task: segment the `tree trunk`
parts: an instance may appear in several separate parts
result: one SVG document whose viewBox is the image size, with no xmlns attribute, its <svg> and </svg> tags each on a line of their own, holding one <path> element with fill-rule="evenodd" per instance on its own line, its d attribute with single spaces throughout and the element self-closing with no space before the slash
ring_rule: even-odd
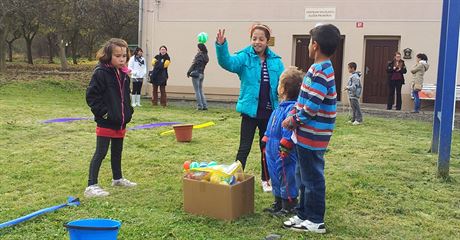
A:
<svg viewBox="0 0 460 240">
<path fill-rule="evenodd" d="M 0 27 L 0 71 L 0 72 L 4 72 L 6 69 L 6 58 L 5 45 L 3 44 L 1 44 L 2 43 L 6 40 L 6 33 L 3 28 L 2 30 Z"/>
<path fill-rule="evenodd" d="M 61 64 L 61 70 L 65 71 L 66 70 L 69 68 L 66 57 L 65 46 L 63 39 L 61 34 L 57 34 L 57 40 L 59 48 L 59 56 Z"/>
<path fill-rule="evenodd" d="M 53 39 L 53 35 L 52 33 L 48 33 L 47 36 L 49 55 L 48 63 L 54 63 L 53 54 L 54 56 L 53 46 L 54 48 Z"/>
<path fill-rule="evenodd" d="M 7 42 L 8 46 L 8 60 L 6 61 L 13 62 L 12 51 L 12 46 L 14 41 L 10 41 L 12 42 Z"/>
<path fill-rule="evenodd" d="M 32 39 L 26 39 L 27 55 L 27 60 L 28 64 L 33 64 L 32 51 L 31 44 L 32 46 Z"/>
<path fill-rule="evenodd" d="M 74 45 L 71 46 L 71 50 L 72 56 L 73 64 L 76 64 L 74 65 L 78 64 L 77 57 L 77 53 L 76 46 Z"/>
</svg>

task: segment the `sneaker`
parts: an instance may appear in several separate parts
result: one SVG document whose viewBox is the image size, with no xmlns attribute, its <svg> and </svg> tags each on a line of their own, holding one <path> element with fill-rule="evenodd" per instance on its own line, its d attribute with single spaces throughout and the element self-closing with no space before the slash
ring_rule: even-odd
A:
<svg viewBox="0 0 460 240">
<path fill-rule="evenodd" d="M 94 197 L 104 197 L 109 195 L 109 192 L 108 192 L 104 190 L 99 186 L 95 184 L 87 187 L 84 192 L 84 196 L 89 198 Z"/>
<path fill-rule="evenodd" d="M 305 220 L 300 219 L 297 215 L 295 216 L 290 218 L 286 221 L 283 222 L 283 227 L 286 228 L 290 228 L 303 222 Z"/>
<path fill-rule="evenodd" d="M 270 208 L 266 208 L 262 210 L 265 212 L 269 212 L 267 213 L 273 214 L 280 211 L 282 208 L 282 203 L 280 198 L 275 198 L 275 200 L 272 204 Z"/>
<path fill-rule="evenodd" d="M 306 220 L 298 224 L 293 226 L 291 229 L 295 231 L 309 232 L 325 234 L 326 230 L 324 223 L 314 223 L 308 220 Z"/>
<path fill-rule="evenodd" d="M 269 182 L 270 181 L 262 181 L 262 184 L 263 192 L 270 192 L 272 191 L 272 187 Z"/>
<path fill-rule="evenodd" d="M 354 125 L 359 125 L 363 123 L 356 121 L 355 121 L 351 124 Z"/>
<path fill-rule="evenodd" d="M 112 180 L 112 186 L 131 187 L 134 187 L 138 184 L 136 183 L 135 183 L 123 178 L 116 180 Z"/>
</svg>

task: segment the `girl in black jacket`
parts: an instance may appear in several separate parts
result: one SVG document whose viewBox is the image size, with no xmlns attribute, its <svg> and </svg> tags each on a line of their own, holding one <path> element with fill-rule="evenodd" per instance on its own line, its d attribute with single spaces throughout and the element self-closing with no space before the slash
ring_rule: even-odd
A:
<svg viewBox="0 0 460 240">
<path fill-rule="evenodd" d="M 131 119 L 133 111 L 130 100 L 130 80 L 128 76 L 128 69 L 126 65 L 129 58 L 128 45 L 124 40 L 113 38 L 108 41 L 98 52 L 97 56 L 99 63 L 94 71 L 92 78 L 86 92 L 86 101 L 92 112 L 95 120 L 97 124 L 96 131 L 97 140 L 96 145 L 96 150 L 90 163 L 88 185 L 83 194 L 87 197 L 102 197 L 110 194 L 98 186 L 98 175 L 101 164 L 107 153 L 110 142 L 111 144 L 111 164 L 113 177 L 112 186 L 133 187 L 138 185 L 122 177 L 121 162 L 121 157 L 123 145 L 123 141 L 126 130 L 126 125 Z"/>
<path fill-rule="evenodd" d="M 408 73 L 404 62 L 401 58 L 401 53 L 396 52 L 393 60 L 387 64 L 388 81 L 389 91 L 387 106 L 387 110 L 391 110 L 393 105 L 395 96 L 396 91 L 396 110 L 401 110 L 402 101 L 401 90 L 402 86 L 405 82 L 403 74 Z"/>
<path fill-rule="evenodd" d="M 170 58 L 167 52 L 167 47 L 163 45 L 159 48 L 160 54 L 156 55 L 152 61 L 153 70 L 150 73 L 150 80 L 153 86 L 152 99 L 152 103 L 154 106 L 158 104 L 158 88 L 160 88 L 160 94 L 161 92 L 160 100 L 160 104 L 165 108 L 167 104 L 167 97 L 165 89 L 169 77 L 168 72 L 168 67 L 170 63 Z"/>
<path fill-rule="evenodd" d="M 207 110 L 207 102 L 202 88 L 203 84 L 204 76 L 204 70 L 206 65 L 209 61 L 208 52 L 206 46 L 202 43 L 198 43 L 198 52 L 195 57 L 190 68 L 187 73 L 187 77 L 192 77 L 192 81 L 196 97 L 197 103 L 197 110 Z"/>
</svg>

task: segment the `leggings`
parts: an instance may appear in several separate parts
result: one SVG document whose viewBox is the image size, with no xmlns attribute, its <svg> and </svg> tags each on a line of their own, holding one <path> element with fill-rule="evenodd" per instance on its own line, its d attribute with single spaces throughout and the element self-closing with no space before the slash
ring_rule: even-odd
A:
<svg viewBox="0 0 460 240">
<path fill-rule="evenodd" d="M 113 177 L 114 181 L 122 178 L 121 163 L 121 156 L 123 148 L 123 138 L 114 138 L 97 136 L 96 149 L 90 164 L 89 173 L 88 186 L 90 186 L 98 183 L 98 177 L 100 166 L 108 151 L 110 141 L 111 143 L 111 165 Z"/>
<path fill-rule="evenodd" d="M 132 94 L 135 95 L 140 95 L 141 93 L 142 84 L 143 84 L 141 77 L 140 80 L 142 81 L 133 81 L 133 85 Z M 139 80 L 138 78 L 137 80 Z"/>
<path fill-rule="evenodd" d="M 267 181 L 271 178 L 268 173 L 267 163 L 262 152 L 262 148 L 261 141 L 265 133 L 269 119 L 260 119 L 252 118 L 246 115 L 242 115 L 242 118 L 240 130 L 240 143 L 236 159 L 237 160 L 241 161 L 244 170 L 246 164 L 247 158 L 250 152 L 253 142 L 256 129 L 257 127 L 259 130 L 259 144 L 261 155 L 261 178 L 263 181 Z"/>
</svg>

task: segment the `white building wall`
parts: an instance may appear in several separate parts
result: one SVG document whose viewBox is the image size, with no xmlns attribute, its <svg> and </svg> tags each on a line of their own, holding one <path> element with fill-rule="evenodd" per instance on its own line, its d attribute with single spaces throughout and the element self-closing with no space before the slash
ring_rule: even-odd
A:
<svg viewBox="0 0 460 240">
<path fill-rule="evenodd" d="M 399 49 L 412 48 L 414 57 L 405 61 L 409 69 L 415 64 L 415 55 L 420 52 L 427 53 L 431 67 L 425 78 L 427 83 L 436 83 L 442 1 L 438 0 L 323 0 L 319 1 L 315 0 L 286 0 L 282 1 L 262 0 L 143 0 L 143 48 L 149 61 L 158 53 L 159 46 L 166 45 L 172 62 L 169 69 L 170 78 L 168 82 L 167 91 L 178 96 L 194 96 L 191 80 L 186 77 L 186 73 L 197 50 L 196 46 L 197 42 L 196 36 L 200 31 L 209 33 L 208 47 L 210 60 L 205 73 L 205 91 L 210 98 L 235 99 L 239 90 L 239 81 L 236 75 L 228 72 L 218 66 L 214 46 L 216 33 L 219 28 L 225 28 L 230 51 L 234 52 L 249 45 L 249 28 L 255 22 L 261 22 L 270 26 L 275 38 L 275 46 L 270 48 L 282 57 L 285 66 L 294 65 L 295 45 L 293 41 L 293 35 L 307 35 L 309 30 L 319 22 L 331 23 L 337 26 L 345 37 L 343 61 L 343 76 L 342 83 L 345 84 L 348 76 L 346 66 L 348 62 L 355 61 L 360 69 L 364 69 L 365 37 L 396 37 L 400 39 Z M 334 20 L 305 21 L 305 8 L 336 7 L 336 16 Z M 410 84 L 406 84 L 402 89 L 408 99 Z M 356 28 L 356 21 L 364 22 L 364 28 Z M 405 75 L 410 83 L 411 73 Z"/>
</svg>

